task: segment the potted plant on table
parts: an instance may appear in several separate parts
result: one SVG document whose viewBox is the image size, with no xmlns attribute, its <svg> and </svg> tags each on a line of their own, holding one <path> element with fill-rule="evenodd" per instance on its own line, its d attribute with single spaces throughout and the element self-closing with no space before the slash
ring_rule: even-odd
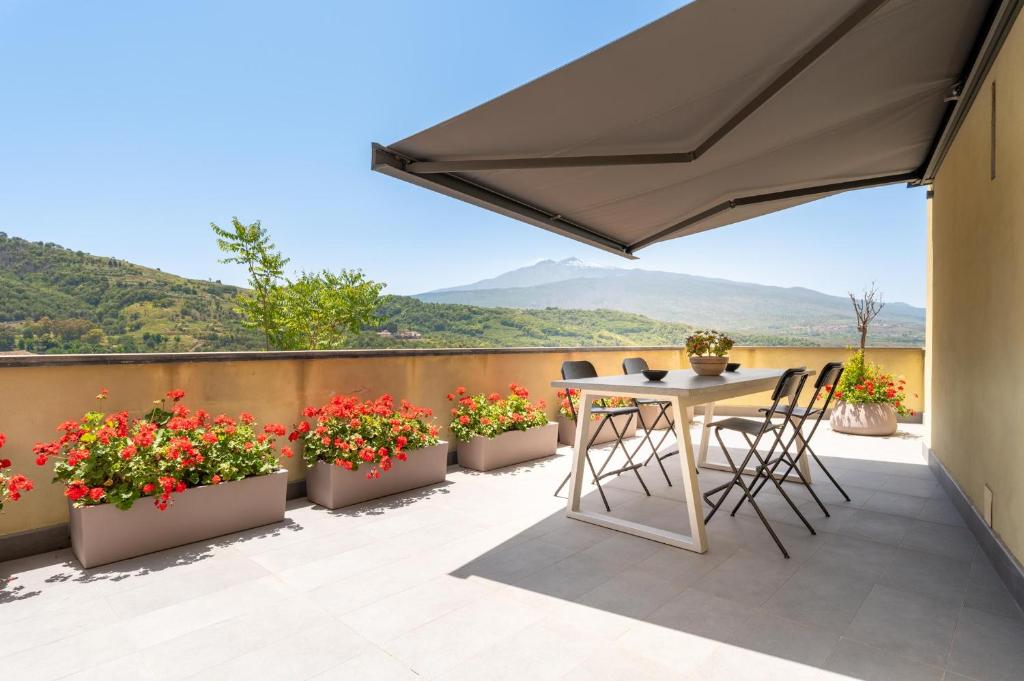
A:
<svg viewBox="0 0 1024 681">
<path fill-rule="evenodd" d="M 36 464 L 43 466 L 55 458 L 54 479 L 65 484 L 64 494 L 70 502 L 69 525 L 73 553 L 86 568 L 284 520 L 288 472 L 280 466 L 279 455 L 291 456 L 290 449 L 277 450 L 274 439 L 285 434 L 284 426 L 269 423 L 260 430 L 251 414 L 243 413 L 236 419 L 223 415 L 213 417 L 203 409 L 192 411 L 179 402 L 186 396 L 183 390 L 171 390 L 160 404 L 138 420 L 130 417 L 127 411 L 108 413 L 94 409 L 78 420 L 65 421 L 57 427 L 63 434 L 56 442 L 35 444 Z M 103 389 L 97 399 L 107 399 L 107 391 Z"/>
<path fill-rule="evenodd" d="M 509 387 L 510 394 L 503 398 L 499 393 L 468 395 L 464 387 L 460 387 L 446 397 L 458 405 L 452 409 L 451 431 L 458 440 L 458 461 L 461 466 L 482 471 L 486 471 L 553 455 L 557 448 L 558 426 L 548 421 L 543 400 L 533 404 L 528 399 L 528 390 L 512 382 Z"/>
<path fill-rule="evenodd" d="M 913 416 L 914 412 L 904 405 L 907 399 L 905 380 L 885 373 L 877 366 L 866 361 L 863 350 L 859 350 L 846 362 L 834 396 L 836 401 L 830 419 L 831 428 L 837 432 L 858 435 L 885 436 L 891 435 L 897 431 L 897 416 Z"/>
<path fill-rule="evenodd" d="M 687 337 L 686 346 L 690 364 L 695 373 L 704 376 L 718 376 L 724 371 L 729 360 L 728 352 L 734 345 L 734 341 L 723 333 L 713 330 L 701 330 Z"/>
<path fill-rule="evenodd" d="M 10 471 L 13 465 L 10 459 L 0 457 L 0 511 L 6 502 L 19 501 L 22 493 L 33 489 L 34 483 L 23 474 L 15 474 Z M 0 431 L 0 450 L 6 445 L 6 435 Z"/>
<path fill-rule="evenodd" d="M 307 465 L 307 497 L 316 504 L 333 509 L 446 481 L 448 442 L 438 440 L 438 428 L 426 420 L 432 415 L 431 410 L 415 406 L 404 400 L 395 408 L 392 396 L 385 394 L 374 400 L 361 400 L 354 396 L 334 396 L 322 407 L 306 407 L 304 417 L 288 438 L 303 441 L 303 457 Z"/>
<path fill-rule="evenodd" d="M 579 409 L 580 390 L 570 388 L 556 392 L 559 398 L 558 435 L 558 440 L 561 444 L 572 445 L 575 437 L 576 421 L 574 417 L 574 411 Z M 638 424 L 638 420 L 635 415 L 623 414 L 611 418 L 619 432 L 624 433 L 624 437 L 629 438 L 635 435 Z M 594 405 L 598 407 L 633 407 L 633 400 L 622 397 L 604 397 L 595 400 Z M 615 434 L 610 426 L 605 426 L 598 434 L 593 444 L 597 445 L 607 443 L 615 440 Z M 600 415 L 591 415 L 592 420 L 598 420 Z M 644 423 L 653 423 L 653 418 L 657 415 L 652 413 L 651 420 Z"/>
</svg>

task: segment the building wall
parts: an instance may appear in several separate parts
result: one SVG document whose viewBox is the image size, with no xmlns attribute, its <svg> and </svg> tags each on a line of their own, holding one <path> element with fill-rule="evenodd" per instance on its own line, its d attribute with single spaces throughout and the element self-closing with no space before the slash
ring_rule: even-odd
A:
<svg viewBox="0 0 1024 681">
<path fill-rule="evenodd" d="M 33 443 L 57 438 L 56 425 L 96 407 L 95 396 L 101 388 L 109 389 L 109 399 L 101 406 L 108 411 L 128 410 L 134 417 L 142 414 L 169 389 L 185 389 L 189 407 L 233 415 L 247 409 L 262 423 L 277 422 L 290 426 L 296 422 L 304 406 L 323 403 L 330 395 L 355 393 L 371 398 L 385 392 L 434 409 L 440 424 L 446 424 L 449 406 L 445 395 L 460 385 L 473 392 L 505 391 L 511 381 L 528 387 L 532 399 L 546 399 L 552 419 L 557 413 L 556 394 L 549 382 L 558 378 L 561 362 L 568 359 L 590 359 L 602 374 L 620 374 L 623 357 L 643 355 L 652 367 L 669 368 L 689 367 L 681 348 L 611 348 L 580 350 L 467 351 L 418 351 L 311 353 L 227 353 L 198 362 L 195 355 L 158 358 L 151 356 L 83 356 L 38 367 L 45 357 L 4 358 L 0 372 L 0 430 L 9 436 L 3 455 L 12 459 L 17 469 L 35 479 L 38 487 L 0 514 L 0 535 L 65 522 L 67 513 L 61 487 L 50 483 L 51 471 L 35 466 L 31 450 Z M 730 357 L 748 367 L 822 366 L 825 362 L 845 359 L 850 353 L 845 349 L 735 347 Z M 906 376 L 911 392 L 923 393 L 923 349 L 913 348 L 869 350 L 870 357 L 890 371 Z M 767 394 L 721 404 L 758 406 L 768 403 Z M 305 476 L 299 457 L 288 462 L 293 481 Z M 922 408 L 919 397 L 910 403 L 915 410 Z"/>
<path fill-rule="evenodd" d="M 1024 21 L 1017 20 L 941 166 L 933 186 L 931 230 L 930 335 L 927 342 L 931 366 L 930 424 L 932 449 L 980 512 L 986 484 L 993 490 L 993 529 L 1019 560 L 1024 560 L 1024 435 L 1019 427 L 1024 393 L 1024 171 L 1024 41 Z M 996 177 L 991 178 L 991 83 L 996 82 Z"/>
</svg>

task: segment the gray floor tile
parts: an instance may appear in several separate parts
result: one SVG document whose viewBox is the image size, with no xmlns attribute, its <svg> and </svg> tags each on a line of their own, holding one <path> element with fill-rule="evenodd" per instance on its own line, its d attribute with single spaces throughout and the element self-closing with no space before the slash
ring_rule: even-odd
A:
<svg viewBox="0 0 1024 681">
<path fill-rule="evenodd" d="M 601 584 L 577 599 L 580 604 L 629 617 L 638 618 L 645 617 L 681 592 L 684 587 L 676 583 L 631 570 L 627 570 Z"/>
<path fill-rule="evenodd" d="M 905 537 L 902 546 L 967 561 L 971 560 L 978 548 L 978 544 L 971 532 L 964 528 L 949 525 L 918 520 L 911 528 Z"/>
<path fill-rule="evenodd" d="M 1024 614 L 989 561 L 985 554 L 979 551 L 973 561 L 964 604 L 965 606 L 1014 619 L 1024 619 Z"/>
<path fill-rule="evenodd" d="M 817 564 L 807 564 L 800 568 L 763 606 L 764 611 L 798 622 L 841 633 L 851 622 L 872 589 L 873 582 L 853 576 L 848 572 Z"/>
<path fill-rule="evenodd" d="M 884 483 L 881 488 L 884 491 L 893 492 L 927 498 L 944 497 L 941 487 L 936 480 L 932 480 L 896 475 L 891 475 L 886 478 Z"/>
<path fill-rule="evenodd" d="M 1020 680 L 1024 671 L 1024 621 L 1006 618 L 971 608 L 964 608 L 961 612 L 948 666 L 951 671 L 982 681 L 1003 681 Z"/>
<path fill-rule="evenodd" d="M 774 553 L 762 546 L 759 551 L 742 548 L 710 573 L 697 580 L 692 587 L 711 594 L 730 599 L 751 607 L 760 605 L 767 601 L 774 593 L 799 567 L 799 563 L 784 559 L 779 553 Z"/>
<path fill-rule="evenodd" d="M 744 648 L 800 663 L 819 667 L 823 665 L 838 643 L 839 635 L 820 628 L 795 622 L 758 609 L 737 631 L 731 642 Z"/>
<path fill-rule="evenodd" d="M 919 519 L 931 522 L 941 523 L 958 527 L 967 527 L 962 516 L 950 500 L 944 496 L 929 499 L 926 503 L 925 506 L 918 515 Z"/>
<path fill-rule="evenodd" d="M 873 581 L 880 577 L 891 562 L 898 548 L 892 545 L 840 534 L 828 534 L 821 537 L 821 547 L 807 561 L 809 565 L 822 566 L 847 576 Z"/>
<path fill-rule="evenodd" d="M 923 552 L 911 549 L 901 548 L 894 554 L 893 559 L 879 579 L 879 583 L 896 588 L 914 592 L 949 604 L 958 606 L 962 604 L 971 570 L 971 563 L 956 559 Z"/>
<path fill-rule="evenodd" d="M 959 608 L 912 592 L 876 585 L 844 634 L 848 638 L 933 666 L 944 667 L 953 637 Z"/>
<path fill-rule="evenodd" d="M 646 619 L 654 624 L 690 634 L 721 641 L 730 640 L 751 615 L 749 608 L 730 599 L 724 598 L 695 589 L 687 589 L 657 609 Z"/>
<path fill-rule="evenodd" d="M 863 506 L 864 509 L 878 512 L 904 516 L 912 518 L 916 518 L 927 502 L 926 498 L 884 490 L 879 490 L 868 499 Z"/>
<path fill-rule="evenodd" d="M 845 523 L 837 529 L 838 533 L 899 546 L 912 526 L 914 521 L 908 517 L 877 512 L 861 509 L 856 513 Z"/>
<path fill-rule="evenodd" d="M 943 681 L 943 669 L 914 661 L 893 653 L 846 638 L 842 638 L 824 665 L 824 669 L 842 674 L 849 677 L 863 681 Z"/>
</svg>

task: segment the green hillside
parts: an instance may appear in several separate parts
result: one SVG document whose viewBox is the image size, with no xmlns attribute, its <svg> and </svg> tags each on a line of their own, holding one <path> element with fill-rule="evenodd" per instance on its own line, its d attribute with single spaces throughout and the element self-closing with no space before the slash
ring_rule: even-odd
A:
<svg viewBox="0 0 1024 681">
<path fill-rule="evenodd" d="M 213 282 L 187 279 L 119 260 L 68 250 L 58 245 L 30 242 L 0 233 L 0 351 L 18 349 L 37 353 L 160 352 L 232 350 L 255 350 L 263 347 L 260 335 L 243 327 L 233 308 L 238 288 Z M 382 309 L 382 325 L 351 340 L 348 347 L 499 347 L 681 344 L 691 327 L 686 324 L 657 321 L 637 314 L 607 310 L 481 308 L 467 305 L 426 303 L 411 297 L 390 296 Z M 765 344 L 800 343 L 795 339 L 749 335 L 736 337 L 742 342 Z"/>
<path fill-rule="evenodd" d="M 260 336 L 242 326 L 232 307 L 238 288 L 207 281 L 190 280 L 112 258 L 104 258 L 69 250 L 55 244 L 27 241 L 0 233 L 0 350 L 23 349 L 35 352 L 125 352 L 259 349 Z"/>
<path fill-rule="evenodd" d="M 381 309 L 385 320 L 379 330 L 364 333 L 354 344 L 360 347 L 537 347 L 655 345 L 682 345 L 694 327 L 684 324 L 659 321 L 637 314 L 604 309 L 597 310 L 485 308 L 456 304 L 427 303 L 411 297 L 392 296 Z M 804 339 L 780 336 L 766 336 L 754 334 L 741 334 L 733 336 L 739 343 L 757 345 L 813 345 Z M 423 336 L 417 339 L 403 339 L 395 337 L 381 337 L 380 330 L 393 333 L 413 331 Z"/>
</svg>

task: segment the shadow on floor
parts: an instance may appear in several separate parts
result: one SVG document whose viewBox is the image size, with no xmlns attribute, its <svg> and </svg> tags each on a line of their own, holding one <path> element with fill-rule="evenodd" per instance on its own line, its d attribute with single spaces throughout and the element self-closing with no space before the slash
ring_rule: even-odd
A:
<svg viewBox="0 0 1024 681">
<path fill-rule="evenodd" d="M 802 485 L 786 484 L 785 489 L 818 532 L 812 536 L 779 493 L 767 485 L 758 502 L 793 557 L 784 559 L 748 503 L 732 518 L 729 503 L 707 524 L 709 552 L 697 554 L 553 514 L 452 572 L 452 576 L 498 582 L 579 606 L 579 618 L 597 617 L 599 611 L 654 625 L 670 636 L 639 635 L 629 640 L 630 652 L 645 654 L 655 661 L 679 660 L 688 672 L 722 671 L 728 657 L 760 652 L 783 664 L 796 663 L 853 679 L 943 679 L 946 672 L 971 670 L 973 651 L 965 649 L 963 623 L 973 617 L 1006 619 L 1014 632 L 1024 634 L 1024 621 L 967 530 L 926 465 L 913 463 L 822 457 L 853 500 L 847 503 L 816 466 L 812 470 L 815 489 L 831 515 L 827 518 Z M 609 479 L 605 487 L 614 516 L 688 534 L 678 457 L 665 460 L 673 483 L 670 487 L 653 463 L 643 473 L 653 496 L 645 497 L 632 475 Z M 726 473 L 702 469 L 699 479 L 702 492 L 728 479 Z M 593 486 L 583 499 L 583 509 L 604 512 Z"/>
</svg>

